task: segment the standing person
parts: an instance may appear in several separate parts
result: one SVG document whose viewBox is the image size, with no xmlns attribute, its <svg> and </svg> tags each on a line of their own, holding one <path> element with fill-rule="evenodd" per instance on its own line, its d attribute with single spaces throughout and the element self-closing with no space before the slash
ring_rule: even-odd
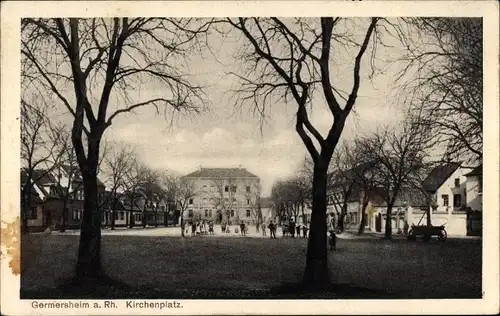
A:
<svg viewBox="0 0 500 316">
<path fill-rule="evenodd" d="M 404 221 L 404 225 L 403 232 L 405 238 L 408 234 L 409 229 L 409 225 L 407 221 Z"/>
<path fill-rule="evenodd" d="M 245 236 L 245 223 L 242 221 L 240 224 L 241 235 L 244 236 Z"/>
<path fill-rule="evenodd" d="M 290 221 L 289 226 L 289 231 L 292 238 L 296 237 L 295 236 L 295 231 L 296 231 L 295 227 L 295 223 L 292 219 L 292 221 Z"/>
<path fill-rule="evenodd" d="M 307 237 L 308 227 L 305 225 L 303 225 L 302 228 L 303 238 L 306 238 Z"/>
<path fill-rule="evenodd" d="M 262 235 L 265 236 L 266 236 L 266 228 L 264 224 L 261 225 Z"/>
<path fill-rule="evenodd" d="M 274 225 L 272 221 L 271 221 L 268 226 L 268 227 L 270 231 L 270 237 L 272 238 L 276 238 L 274 229 Z"/>
<path fill-rule="evenodd" d="M 209 233 L 210 235 L 214 235 L 214 225 L 213 221 L 210 221 L 208 225 L 209 227 Z"/>
<path fill-rule="evenodd" d="M 192 222 L 191 225 L 191 236 L 194 236 L 196 233 L 196 222 Z"/>
<path fill-rule="evenodd" d="M 332 229 L 330 232 L 329 244 L 330 242 L 330 250 L 332 250 L 336 251 L 336 238 L 337 238 L 335 233 Z"/>
<path fill-rule="evenodd" d="M 222 221 L 221 225 L 221 229 L 222 233 L 225 233 L 226 231 L 226 222 L 224 221 Z"/>
<path fill-rule="evenodd" d="M 300 236 L 301 226 L 299 225 L 297 225 L 296 228 L 296 234 L 299 239 Z"/>
</svg>

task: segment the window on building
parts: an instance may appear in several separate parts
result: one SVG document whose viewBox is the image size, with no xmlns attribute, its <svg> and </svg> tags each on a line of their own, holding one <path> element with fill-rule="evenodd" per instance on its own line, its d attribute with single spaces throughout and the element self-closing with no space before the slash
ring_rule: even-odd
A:
<svg viewBox="0 0 500 316">
<path fill-rule="evenodd" d="M 205 209 L 205 217 L 208 217 L 208 209 Z"/>
<path fill-rule="evenodd" d="M 231 210 L 231 217 L 234 217 L 235 213 L 234 214 L 234 210 Z"/>
<path fill-rule="evenodd" d="M 56 186 L 50 186 L 49 193 L 51 195 L 58 195 L 57 188 Z"/>
<path fill-rule="evenodd" d="M 31 207 L 30 209 L 29 207 L 27 214 L 26 213 L 27 219 L 37 219 L 37 207 Z"/>
<path fill-rule="evenodd" d="M 225 186 L 225 192 L 229 192 L 229 186 Z"/>
<path fill-rule="evenodd" d="M 120 211 L 120 220 L 124 220 L 126 218 L 124 217 L 125 215 L 123 211 Z"/>
<path fill-rule="evenodd" d="M 209 210 L 209 217 L 212 217 L 212 210 Z"/>
<path fill-rule="evenodd" d="M 247 199 L 247 205 L 250 205 L 250 199 Z"/>
<path fill-rule="evenodd" d="M 442 195 L 442 199 L 444 207 L 445 206 L 449 206 L 449 199 L 448 195 Z"/>
<path fill-rule="evenodd" d="M 72 219 L 75 220 L 80 220 L 81 216 L 81 211 L 78 209 L 73 209 L 72 214 Z"/>
<path fill-rule="evenodd" d="M 250 193 L 250 186 L 246 186 L 246 192 L 249 193 Z"/>
<path fill-rule="evenodd" d="M 463 206 L 461 204 L 462 199 L 460 198 L 462 198 L 460 194 L 455 194 L 453 198 L 453 206 L 455 207 L 459 207 Z"/>
<path fill-rule="evenodd" d="M 118 212 L 114 211 L 113 214 L 114 212 L 114 216 L 115 220 L 118 220 L 119 219 L 119 215 Z"/>
<path fill-rule="evenodd" d="M 246 217 L 250 217 L 251 215 L 251 214 L 250 210 L 246 210 Z"/>
<path fill-rule="evenodd" d="M 454 182 L 456 187 L 459 187 L 460 185 L 460 178 L 455 178 Z"/>
<path fill-rule="evenodd" d="M 231 191 L 233 192 L 236 192 L 237 187 L 234 185 L 231 187 Z"/>
<path fill-rule="evenodd" d="M 193 215 L 193 210 L 188 210 L 188 215 L 189 217 L 193 217 L 194 213 Z"/>
<path fill-rule="evenodd" d="M 193 203 L 193 199 L 191 199 L 193 198 L 189 199 L 189 205 L 192 205 Z"/>
</svg>

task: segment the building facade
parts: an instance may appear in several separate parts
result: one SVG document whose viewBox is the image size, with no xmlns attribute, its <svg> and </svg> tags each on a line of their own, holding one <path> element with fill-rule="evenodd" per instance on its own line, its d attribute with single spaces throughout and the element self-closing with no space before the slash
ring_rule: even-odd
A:
<svg viewBox="0 0 500 316">
<path fill-rule="evenodd" d="M 259 178 L 244 168 L 202 168 L 183 177 L 183 179 L 192 182 L 194 189 L 194 196 L 188 200 L 184 216 L 185 220 L 212 220 L 218 223 L 224 221 L 235 224 L 236 223 L 244 222 L 249 224 L 257 222 L 259 217 L 259 204 L 261 188 Z"/>
</svg>

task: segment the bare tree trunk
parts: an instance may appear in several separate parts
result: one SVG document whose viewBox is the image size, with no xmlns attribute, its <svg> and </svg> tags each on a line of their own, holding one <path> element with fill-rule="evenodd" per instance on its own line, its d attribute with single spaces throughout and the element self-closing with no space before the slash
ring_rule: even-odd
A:
<svg viewBox="0 0 500 316">
<path fill-rule="evenodd" d="M 392 210 L 394 202 L 392 201 L 391 200 L 388 204 L 386 214 L 385 234 L 385 238 L 390 239 L 392 238 Z"/>
<path fill-rule="evenodd" d="M 66 228 L 67 210 L 67 199 L 65 198 L 63 202 L 63 205 L 61 217 L 60 232 L 64 233 Z"/>
<path fill-rule="evenodd" d="M 111 215 L 111 229 L 114 230 L 115 228 L 116 210 L 115 212 L 114 206 L 111 213 L 112 217 Z"/>
<path fill-rule="evenodd" d="M 185 229 L 184 214 L 184 210 L 182 210 L 180 216 L 181 235 L 183 237 L 185 237 Z"/>
<path fill-rule="evenodd" d="M 347 203 L 344 203 L 342 206 L 341 212 L 338 221 L 338 228 L 342 233 L 344 230 L 344 226 L 345 218 L 347 214 Z"/>
<path fill-rule="evenodd" d="M 129 227 L 130 229 L 134 227 L 135 225 L 135 220 L 134 215 L 133 208 L 132 206 L 129 213 L 130 213 Z"/>
<path fill-rule="evenodd" d="M 327 177 L 327 168 L 328 164 L 320 161 L 315 165 L 313 179 L 313 189 L 312 210 L 310 228 L 308 243 L 306 262 L 306 266 L 303 278 L 303 283 L 306 287 L 319 288 L 323 287 L 329 284 L 329 277 L 327 251 L 327 232 L 326 217 L 327 203 L 326 199 Z"/>
<path fill-rule="evenodd" d="M 94 134 L 91 132 L 88 136 L 88 153 L 86 158 L 84 154 L 81 139 L 74 132 L 73 137 L 73 142 L 84 184 L 84 206 L 83 217 L 81 222 L 80 239 L 76 269 L 76 279 L 81 280 L 89 277 L 93 278 L 103 276 L 100 257 L 101 245 L 101 215 L 98 202 L 97 179 L 97 174 L 99 159 L 99 148 L 101 132 Z M 75 126 L 73 132 L 76 131 Z"/>
<path fill-rule="evenodd" d="M 101 218 L 98 207 L 97 194 L 97 181 L 96 168 L 89 167 L 95 171 L 87 171 L 82 172 L 84 184 L 84 211 L 81 225 L 80 240 L 76 270 L 76 274 L 77 278 L 92 277 L 102 276 L 100 256 L 101 244 Z M 89 160 L 89 163 L 97 167 L 97 158 L 94 162 Z"/>
<path fill-rule="evenodd" d="M 365 230 L 365 226 L 367 217 L 366 211 L 368 204 L 369 200 L 367 198 L 363 198 L 361 213 L 361 218 L 360 225 L 358 230 L 358 234 L 363 234 Z"/>
</svg>

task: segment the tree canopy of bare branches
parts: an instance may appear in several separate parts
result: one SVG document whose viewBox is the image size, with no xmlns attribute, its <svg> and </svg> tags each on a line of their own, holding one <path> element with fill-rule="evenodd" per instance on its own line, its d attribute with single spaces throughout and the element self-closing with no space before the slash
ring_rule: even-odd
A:
<svg viewBox="0 0 500 316">
<path fill-rule="evenodd" d="M 326 187 L 328 166 L 349 114 L 355 105 L 361 81 L 360 71 L 364 54 L 372 46 L 372 56 L 376 45 L 369 44 L 378 40 L 376 29 L 379 18 L 370 18 L 365 20 L 334 18 L 330 17 L 285 19 L 284 18 L 231 18 L 225 19 L 245 41 L 239 55 L 246 68 L 237 76 L 242 84 L 236 92 L 241 103 L 250 105 L 260 117 L 267 115 L 267 108 L 276 103 L 295 104 L 296 112 L 296 120 L 295 129 L 308 151 L 314 163 L 313 189 L 311 227 L 303 282 L 305 286 L 321 287 L 329 283 L 326 247 Z M 352 86 L 346 94 L 335 83 L 337 73 L 333 70 L 336 53 L 351 47 L 352 59 L 345 57 L 341 62 L 349 62 L 352 73 Z M 322 135 L 309 119 L 310 108 L 324 105 L 334 118 L 326 136 Z M 359 30 L 358 34 L 350 33 L 351 29 Z M 361 22 L 364 26 L 358 27 L 357 22 Z"/>
<path fill-rule="evenodd" d="M 387 205 L 385 234 L 386 238 L 391 238 L 392 233 L 391 220 L 391 214 L 392 208 L 401 191 L 404 189 L 416 188 L 423 180 L 425 173 L 430 144 L 432 139 L 432 135 L 428 134 L 424 127 L 420 122 L 418 117 L 409 115 L 399 129 L 387 127 L 383 129 L 371 136 L 358 139 L 356 146 L 362 150 L 361 154 L 369 159 L 367 161 L 373 161 L 374 165 L 369 170 L 370 181 L 375 186 L 382 189 L 384 199 Z"/>
<path fill-rule="evenodd" d="M 101 216 L 97 200 L 97 175 L 100 145 L 103 134 L 117 116 L 128 113 L 145 106 L 152 106 L 170 120 L 175 112 L 198 112 L 203 104 L 203 94 L 200 86 L 194 84 L 181 71 L 184 62 L 198 46 L 200 37 L 208 31 L 209 22 L 190 19 L 144 18 L 46 19 L 24 18 L 21 24 L 21 53 L 24 72 L 23 89 L 37 89 L 58 100 L 73 118 L 72 141 L 84 182 L 84 210 L 81 228 L 80 243 L 76 274 L 81 279 L 102 275 L 100 256 L 100 230 Z M 142 85 L 156 86 L 158 93 L 143 96 L 136 91 Z"/>
<path fill-rule="evenodd" d="M 41 100 L 35 97 L 28 99 L 22 99 L 21 104 L 21 160 L 25 180 L 22 184 L 21 212 L 22 224 L 22 233 L 26 232 L 27 228 L 27 213 L 29 208 L 31 208 L 31 202 L 33 191 L 33 185 L 50 173 L 60 164 L 66 150 L 64 146 L 66 143 L 64 137 L 64 127 L 52 125 L 48 114 L 49 106 Z M 35 175 L 35 170 L 39 171 Z"/>
<path fill-rule="evenodd" d="M 422 122 L 427 128 L 427 132 L 435 134 L 434 144 L 445 146 L 444 160 L 466 160 L 475 165 L 482 161 L 483 123 L 483 103 L 482 20 L 478 18 L 440 18 L 417 18 L 405 19 L 405 25 L 409 25 L 407 32 L 401 30 L 400 37 L 407 48 L 406 53 L 401 59 L 405 66 L 396 80 L 405 82 L 403 92 L 409 96 L 407 100 L 414 111 L 423 113 L 425 118 Z"/>
</svg>

